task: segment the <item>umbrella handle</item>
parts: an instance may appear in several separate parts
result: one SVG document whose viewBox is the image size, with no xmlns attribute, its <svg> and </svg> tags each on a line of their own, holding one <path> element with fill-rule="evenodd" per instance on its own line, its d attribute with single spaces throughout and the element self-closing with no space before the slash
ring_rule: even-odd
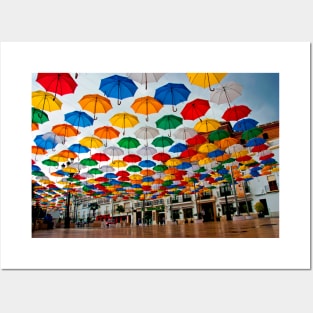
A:
<svg viewBox="0 0 313 313">
<path fill-rule="evenodd" d="M 178 109 L 173 106 L 172 105 L 172 110 L 173 112 L 177 112 Z"/>
<path fill-rule="evenodd" d="M 145 120 L 148 122 L 149 120 L 148 114 Z"/>
<path fill-rule="evenodd" d="M 212 88 L 210 85 L 209 89 L 210 91 L 214 91 L 215 89 L 216 88 Z"/>
<path fill-rule="evenodd" d="M 121 100 L 118 100 L 117 104 L 120 105 L 121 105 Z"/>
</svg>

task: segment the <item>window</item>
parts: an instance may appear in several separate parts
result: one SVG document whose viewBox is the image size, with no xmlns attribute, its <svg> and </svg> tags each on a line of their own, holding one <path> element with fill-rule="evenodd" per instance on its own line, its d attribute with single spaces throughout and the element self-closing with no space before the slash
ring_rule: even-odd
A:
<svg viewBox="0 0 313 313">
<path fill-rule="evenodd" d="M 270 192 L 274 191 L 278 191 L 278 188 L 275 175 L 270 175 L 266 178 L 268 179 L 269 190 Z"/>
</svg>

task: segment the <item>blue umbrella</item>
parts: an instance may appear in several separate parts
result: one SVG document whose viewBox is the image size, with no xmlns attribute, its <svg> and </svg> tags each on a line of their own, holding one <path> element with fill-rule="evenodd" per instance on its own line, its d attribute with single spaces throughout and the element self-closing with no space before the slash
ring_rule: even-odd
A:
<svg viewBox="0 0 313 313">
<path fill-rule="evenodd" d="M 38 147 L 42 148 L 46 150 L 50 149 L 54 149 L 58 143 L 59 142 L 52 137 L 47 137 L 46 139 L 42 136 L 44 136 L 44 134 L 42 135 L 37 135 L 34 140 L 34 141 Z"/>
<path fill-rule="evenodd" d="M 87 147 L 80 144 L 73 144 L 67 149 L 69 150 L 76 153 L 86 153 L 90 151 L 91 150 Z"/>
<path fill-rule="evenodd" d="M 226 152 L 220 149 L 215 149 L 217 150 L 212 151 L 207 154 L 207 156 L 211 158 L 215 157 L 215 158 L 219 156 L 221 156 Z"/>
<path fill-rule="evenodd" d="M 138 164 L 140 167 L 147 168 L 155 166 L 157 164 L 153 161 L 149 160 L 142 160 L 144 161 L 140 161 Z"/>
<path fill-rule="evenodd" d="M 176 105 L 182 102 L 187 100 L 191 91 L 183 84 L 169 83 L 156 89 L 154 98 L 161 102 L 164 105 L 172 105 L 173 112 L 174 112 L 178 111 L 174 109 L 174 105 Z"/>
<path fill-rule="evenodd" d="M 256 138 L 249 139 L 247 143 L 246 144 L 247 147 L 257 146 L 265 143 L 266 141 L 265 139 L 258 137 L 254 137 Z"/>
<path fill-rule="evenodd" d="M 72 112 L 67 113 L 63 116 L 65 117 L 65 121 L 69 123 L 74 126 L 78 126 L 77 130 L 80 127 L 87 127 L 93 125 L 94 121 L 93 117 L 82 111 L 74 111 Z"/>
<path fill-rule="evenodd" d="M 175 167 L 178 168 L 176 169 L 182 170 L 192 167 L 191 163 L 189 162 L 183 162 Z"/>
<path fill-rule="evenodd" d="M 249 118 L 247 118 L 239 120 L 234 124 L 233 129 L 234 131 L 238 132 L 242 132 L 256 127 L 256 126 L 259 122 L 253 119 Z"/>
<path fill-rule="evenodd" d="M 138 88 L 134 82 L 130 79 L 129 78 L 118 75 L 114 75 L 109 77 L 108 77 L 101 80 L 99 89 L 108 97 L 110 97 L 118 99 L 118 105 L 120 105 L 122 99 L 134 96 L 135 93 Z"/>
<path fill-rule="evenodd" d="M 189 147 L 185 144 L 179 143 L 178 143 L 174 144 L 174 145 L 170 147 L 169 152 L 175 153 L 176 152 L 182 152 L 184 151 Z"/>
</svg>

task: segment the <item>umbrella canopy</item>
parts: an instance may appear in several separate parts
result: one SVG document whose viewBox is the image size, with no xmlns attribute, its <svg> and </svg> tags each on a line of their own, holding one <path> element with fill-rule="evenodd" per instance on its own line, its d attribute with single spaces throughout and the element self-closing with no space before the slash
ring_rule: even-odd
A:
<svg viewBox="0 0 313 313">
<path fill-rule="evenodd" d="M 255 120 L 250 118 L 245 118 L 238 120 L 233 126 L 233 130 L 237 132 L 243 132 L 245 131 L 256 127 L 258 123 L 259 122 Z"/>
<path fill-rule="evenodd" d="M 138 124 L 139 122 L 137 116 L 130 114 L 126 112 L 121 112 L 123 113 L 118 113 L 114 115 L 114 116 L 110 118 L 110 121 L 113 126 L 115 126 L 119 127 L 123 129 L 123 135 L 125 135 L 125 128 L 131 128 Z"/>
<path fill-rule="evenodd" d="M 196 124 L 194 127 L 194 129 L 198 132 L 202 132 L 206 133 L 211 132 L 218 129 L 221 125 L 217 120 L 213 119 L 206 118 L 202 120 L 196 123 Z"/>
<path fill-rule="evenodd" d="M 52 128 L 52 132 L 59 136 L 63 136 L 64 138 L 63 143 L 65 143 L 65 137 L 71 137 L 76 136 L 80 133 L 79 132 L 76 128 L 69 124 L 63 123 L 65 124 L 58 124 L 53 126 Z"/>
<path fill-rule="evenodd" d="M 237 121 L 243 118 L 247 117 L 247 116 L 251 111 L 252 110 L 248 107 L 244 105 L 235 105 L 231 107 L 230 107 L 226 110 L 222 116 L 223 119 L 227 121 Z"/>
<path fill-rule="evenodd" d="M 103 144 L 102 140 L 96 137 L 92 136 L 88 136 L 83 138 L 79 141 L 80 144 L 89 148 L 99 148 L 103 146 Z"/>
<path fill-rule="evenodd" d="M 62 96 L 66 94 L 69 94 L 74 93 L 77 86 L 77 84 L 70 74 L 68 73 L 38 73 L 36 81 L 45 88 L 46 91 L 49 91 L 54 93 L 55 95 L 58 94 Z"/>
<path fill-rule="evenodd" d="M 243 132 L 241 136 L 241 138 L 245 140 L 249 140 L 258 136 L 261 134 L 262 134 L 263 131 L 264 130 L 258 127 L 254 127 L 256 128 L 249 129 Z"/>
<path fill-rule="evenodd" d="M 227 103 L 230 107 L 230 103 L 242 94 L 242 86 L 239 84 L 235 82 L 227 82 L 229 83 L 221 84 L 221 87 L 217 87 L 210 95 L 210 101 L 217 104 L 223 104 Z"/>
<path fill-rule="evenodd" d="M 142 159 L 139 155 L 135 154 L 127 154 L 129 155 L 125 155 L 123 158 L 123 161 L 130 163 L 136 163 L 141 161 Z"/>
<path fill-rule="evenodd" d="M 153 146 L 157 147 L 161 147 L 163 148 L 167 146 L 171 146 L 174 142 L 175 141 L 171 138 L 167 136 L 162 136 L 158 137 L 154 138 L 154 139 L 151 143 Z"/>
<path fill-rule="evenodd" d="M 134 96 L 135 93 L 138 88 L 134 82 L 130 79 L 126 77 L 118 75 L 114 75 L 103 79 L 102 78 L 99 89 L 108 97 L 115 98 L 118 100 L 118 105 L 122 104 L 121 103 L 121 100 L 127 98 Z"/>
<path fill-rule="evenodd" d="M 157 153 L 152 156 L 152 159 L 157 161 L 164 162 L 165 162 L 171 158 L 171 157 L 168 153 L 160 152 L 161 153 Z"/>
<path fill-rule="evenodd" d="M 83 145 L 79 144 L 72 144 L 69 148 L 68 146 L 68 150 L 78 153 L 86 153 L 90 152 L 90 149 L 87 147 Z"/>
<path fill-rule="evenodd" d="M 39 135 L 36 136 L 34 140 L 34 141 L 37 146 L 47 150 L 50 149 L 54 149 L 58 143 L 62 142 L 62 139 L 56 135 L 57 134 L 51 133 L 55 136 L 48 136 L 45 134 Z M 45 136 L 46 135 L 46 138 Z"/>
<path fill-rule="evenodd" d="M 149 119 L 148 117 L 150 114 L 157 113 L 163 108 L 163 104 L 156 99 L 150 96 L 144 96 L 146 97 L 137 98 L 133 103 L 131 106 L 135 113 L 143 114 L 146 115 L 146 121 L 150 120 Z"/>
<path fill-rule="evenodd" d="M 131 79 L 141 84 L 145 84 L 145 89 L 147 89 L 147 84 L 151 82 L 158 82 L 160 78 L 165 74 L 163 73 L 127 73 L 127 76 Z"/>
<path fill-rule="evenodd" d="M 62 107 L 62 103 L 59 99 L 55 98 L 53 94 L 39 90 L 37 91 L 32 92 L 32 106 L 40 110 L 52 112 L 53 111 L 60 110 Z"/>
<path fill-rule="evenodd" d="M 156 89 L 155 94 L 155 98 L 163 104 L 166 105 L 172 105 L 173 112 L 177 112 L 177 109 L 174 109 L 174 106 L 188 99 L 190 92 L 190 90 L 183 84 L 169 83 Z"/>
<path fill-rule="evenodd" d="M 186 143 L 189 145 L 196 145 L 201 144 L 205 142 L 206 142 L 206 138 L 203 136 L 197 133 L 196 135 L 190 138 L 186 139 Z"/>
<path fill-rule="evenodd" d="M 100 162 L 107 161 L 110 159 L 105 153 L 103 153 L 97 152 L 99 153 L 95 153 L 91 155 L 91 159 L 95 160 Z"/>
<path fill-rule="evenodd" d="M 110 139 L 118 138 L 120 134 L 120 132 L 111 126 L 101 126 L 103 127 L 99 127 L 94 130 L 94 135 L 95 135 L 100 138 L 105 139 L 105 143 L 104 146 L 107 146 L 107 140 Z"/>
<path fill-rule="evenodd" d="M 106 113 L 113 108 L 112 107 L 110 100 L 107 98 L 98 94 L 88 94 L 84 96 L 77 102 L 80 104 L 81 108 L 94 114 L 94 119 L 97 119 L 96 116 L 97 113 Z"/>
<path fill-rule="evenodd" d="M 94 121 L 94 119 L 86 113 L 83 111 L 75 111 L 67 113 L 63 116 L 65 117 L 65 121 L 69 123 L 74 126 L 78 126 L 77 129 L 80 127 L 87 127 L 93 125 Z"/>
<path fill-rule="evenodd" d="M 221 82 L 223 78 L 228 74 L 226 73 L 187 73 L 187 76 L 191 84 L 192 84 L 205 88 L 209 87 L 210 91 L 214 91 L 215 90 L 211 87 Z"/>
<path fill-rule="evenodd" d="M 158 152 L 157 151 L 155 148 L 147 146 L 144 146 L 137 150 L 137 154 L 142 155 L 147 157 L 150 156 L 151 156 Z"/>
<path fill-rule="evenodd" d="M 119 156 L 124 155 L 124 153 L 123 149 L 120 148 L 116 146 L 108 146 L 110 147 L 106 147 L 103 151 L 105 153 L 113 157 L 114 158 L 115 156 Z"/>
<path fill-rule="evenodd" d="M 165 130 L 170 129 L 174 129 L 176 128 L 183 123 L 183 119 L 182 118 L 175 115 L 169 114 L 170 115 L 165 115 L 156 121 L 156 124 L 157 128 L 160 128 Z M 171 136 L 171 132 L 170 131 L 169 136 Z"/>
<path fill-rule="evenodd" d="M 42 124 L 48 121 L 49 121 L 49 119 L 48 115 L 44 111 L 37 109 L 33 107 L 32 108 L 32 123 Z"/>
<path fill-rule="evenodd" d="M 205 143 L 200 146 L 199 147 L 197 150 L 199 153 L 208 153 L 213 151 L 219 148 L 218 147 L 218 146 L 214 144 L 210 143 Z"/>
<path fill-rule="evenodd" d="M 130 137 L 124 137 L 117 142 L 117 143 L 120 147 L 128 149 L 136 148 L 141 145 L 140 144 L 140 143 L 136 138 Z"/>
<path fill-rule="evenodd" d="M 230 133 L 227 131 L 223 129 L 218 129 L 216 130 L 211 132 L 208 137 L 209 141 L 212 142 L 222 140 L 222 139 L 230 137 Z"/>
<path fill-rule="evenodd" d="M 174 138 L 184 140 L 184 141 L 196 135 L 197 135 L 197 133 L 193 128 L 187 127 L 179 127 L 173 134 Z"/>
<path fill-rule="evenodd" d="M 200 118 L 205 115 L 210 108 L 210 105 L 208 100 L 202 99 L 197 98 L 186 104 L 181 112 L 182 117 L 186 120 L 194 120 L 198 118 L 202 119 Z"/>
</svg>

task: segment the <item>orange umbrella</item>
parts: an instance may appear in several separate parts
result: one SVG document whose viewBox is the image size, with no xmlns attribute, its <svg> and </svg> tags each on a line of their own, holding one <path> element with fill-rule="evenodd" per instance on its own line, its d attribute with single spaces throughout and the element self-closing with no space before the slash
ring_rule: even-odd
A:
<svg viewBox="0 0 313 313">
<path fill-rule="evenodd" d="M 32 146 L 32 153 L 35 154 L 35 159 L 36 161 L 36 157 L 38 154 L 41 155 L 47 154 L 47 150 L 44 149 L 37 146 Z"/>
<path fill-rule="evenodd" d="M 94 120 L 98 119 L 95 117 L 96 113 L 106 113 L 113 108 L 109 99 L 103 96 L 96 94 L 88 94 L 84 96 L 78 101 L 78 102 L 82 108 L 83 109 L 88 111 L 94 114 Z"/>
<path fill-rule="evenodd" d="M 106 139 L 105 144 L 106 147 L 107 145 L 107 139 L 111 139 L 118 138 L 120 133 L 119 131 L 114 128 L 110 126 L 103 126 L 94 130 L 94 135 L 98 136 L 99 138 Z"/>
<path fill-rule="evenodd" d="M 63 136 L 64 138 L 64 143 L 65 141 L 65 137 L 70 137 L 77 136 L 80 132 L 73 126 L 69 124 L 63 123 L 65 124 L 58 124 L 52 127 L 52 132 L 59 136 Z"/>
<path fill-rule="evenodd" d="M 74 152 L 70 150 L 63 150 L 59 152 L 58 155 L 61 156 L 68 158 L 74 159 L 79 156 Z"/>
<path fill-rule="evenodd" d="M 135 113 L 143 114 L 146 115 L 146 121 L 148 121 L 148 116 L 149 114 L 158 113 L 161 109 L 163 106 L 163 104 L 156 99 L 150 96 L 146 96 L 146 97 L 137 98 L 133 103 L 131 106 Z"/>
<path fill-rule="evenodd" d="M 39 127 L 38 123 L 32 123 L 32 131 L 38 130 L 39 128 Z"/>
</svg>

